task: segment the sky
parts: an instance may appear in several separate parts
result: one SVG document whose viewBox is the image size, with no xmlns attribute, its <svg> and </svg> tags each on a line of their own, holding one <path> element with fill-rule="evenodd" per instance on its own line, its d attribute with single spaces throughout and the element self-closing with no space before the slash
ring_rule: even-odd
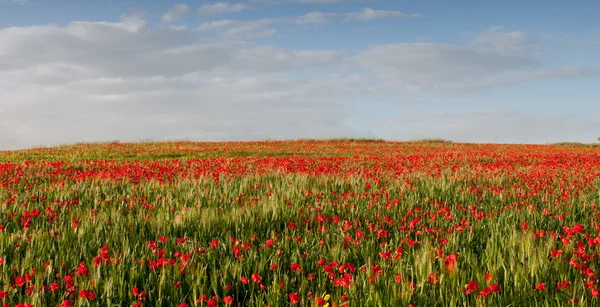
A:
<svg viewBox="0 0 600 307">
<path fill-rule="evenodd" d="M 566 141 L 597 143 L 600 131 L 600 1 L 354 0 L 248 0 L 244 1 L 62 0 L 0 0 L 0 151 L 81 142 L 163 140 L 218 141 L 248 141 L 272 139 L 363 137 L 402 141 L 426 138 L 442 138 L 458 142 L 491 143 L 548 143 Z"/>
</svg>

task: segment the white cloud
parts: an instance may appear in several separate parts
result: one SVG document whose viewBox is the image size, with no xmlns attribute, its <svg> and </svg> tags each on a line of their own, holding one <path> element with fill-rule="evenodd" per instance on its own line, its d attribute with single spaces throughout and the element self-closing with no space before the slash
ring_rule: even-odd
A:
<svg viewBox="0 0 600 307">
<path fill-rule="evenodd" d="M 518 32 L 502 32 L 495 29 L 491 32 L 487 31 L 475 34 L 472 43 L 465 46 L 433 43 L 412 43 L 390 44 L 374 46 L 356 55 L 356 61 L 378 78 L 392 86 L 410 91 L 425 92 L 455 92 L 484 90 L 492 87 L 513 85 L 531 80 L 594 76 L 600 75 L 600 69 L 580 67 L 544 67 L 537 55 L 537 50 L 529 47 L 534 45 L 525 34 Z"/>
<path fill-rule="evenodd" d="M 81 141 L 159 139 L 187 138 L 198 140 L 231 140 L 333 136 L 341 136 L 353 132 L 342 125 L 348 111 L 336 102 L 349 93 L 360 94 L 355 90 L 360 87 L 360 81 L 349 79 L 329 79 L 316 81 L 301 81 L 282 74 L 265 74 L 259 77 L 237 75 L 217 77 L 213 74 L 199 72 L 173 78 L 98 78 L 75 80 L 59 85 L 45 85 L 40 89 L 30 86 L 18 89 L 11 106 L 2 109 L 3 124 L 9 128 L 1 140 L 0 148 L 13 148 L 34 145 Z M 26 90 L 32 95 L 25 95 Z"/>
<path fill-rule="evenodd" d="M 335 13 L 310 12 L 302 16 L 297 17 L 290 20 L 293 23 L 301 24 L 318 25 L 324 24 L 328 22 L 329 18 L 339 15 Z"/>
<path fill-rule="evenodd" d="M 250 0 L 249 2 L 257 3 L 276 4 L 289 3 L 310 4 L 327 4 L 340 3 L 355 2 L 358 0 Z M 368 1 L 373 1 L 371 0 L 365 0 Z"/>
<path fill-rule="evenodd" d="M 198 8 L 197 13 L 202 16 L 219 15 L 217 14 L 232 13 L 239 12 L 247 8 L 245 5 L 241 3 L 232 4 L 225 2 L 220 2 L 212 4 L 205 4 Z"/>
<path fill-rule="evenodd" d="M 507 31 L 503 26 L 493 26 L 484 31 L 480 32 L 474 34 L 470 46 L 480 48 L 487 48 L 502 52 L 511 53 L 532 53 L 541 48 L 541 40 L 534 35 L 520 31 Z"/>
<path fill-rule="evenodd" d="M 347 20 L 370 21 L 375 19 L 384 18 L 415 18 L 422 17 L 422 15 L 414 13 L 410 14 L 398 11 L 386 10 L 375 10 L 371 8 L 365 8 L 360 12 L 356 12 L 346 13 L 345 16 Z"/>
<path fill-rule="evenodd" d="M 291 17 L 268 18 L 253 20 L 232 20 L 228 19 L 208 21 L 201 24 L 196 29 L 200 31 L 215 31 L 222 34 L 225 38 L 249 38 L 266 37 L 274 35 L 277 31 L 273 26 L 280 24 L 319 25 L 327 24 L 332 18 L 343 15 L 339 13 L 326 13 L 317 11 L 313 11 L 303 15 Z"/>
<path fill-rule="evenodd" d="M 279 23 L 321 24 L 336 16 L 316 12 L 297 17 L 244 21 L 223 20 L 204 23 L 197 29 L 148 26 L 143 12 L 122 17 L 120 22 L 73 22 L 65 26 L 52 25 L 0 28 L 0 98 L 0 149 L 81 141 L 187 138 L 199 140 L 227 140 L 343 136 L 365 136 L 346 122 L 352 110 L 347 101 L 375 101 L 384 96 L 390 102 L 411 90 L 425 92 L 471 91 L 541 79 L 597 75 L 597 70 L 574 67 L 550 67 L 540 63 L 526 33 L 524 38 L 501 29 L 488 29 L 489 35 L 475 34 L 472 43 L 457 45 L 410 43 L 373 46 L 355 53 L 332 49 L 289 49 L 256 44 L 236 39 L 271 30 Z M 468 138 L 468 129 L 477 130 L 470 126 L 448 130 Z M 207 38 L 205 31 L 222 31 L 225 37 Z M 495 135 L 490 131 L 487 139 L 500 139 L 509 134 Z M 487 117 L 510 118 L 502 113 L 495 113 Z M 516 116 L 521 123 L 530 120 Z"/>
<path fill-rule="evenodd" d="M 589 143 L 595 142 L 597 137 L 595 133 L 600 125 L 600 120 L 587 118 L 577 115 L 536 115 L 518 112 L 514 110 L 492 110 L 480 112 L 454 112 L 422 113 L 408 114 L 388 119 L 384 125 L 388 131 L 387 135 L 394 136 L 393 138 L 406 140 L 426 138 L 444 138 L 459 142 L 473 142 L 484 143 L 488 142 L 509 143 L 548 143 L 566 141 L 577 141 Z"/>
<path fill-rule="evenodd" d="M 202 32 L 207 31 L 215 31 L 221 33 L 222 36 L 226 38 L 252 38 L 272 36 L 277 31 L 269 26 L 277 22 L 277 20 L 271 19 L 261 19 L 259 20 L 250 20 L 246 21 L 236 20 L 222 20 L 205 22 L 195 29 Z"/>
<path fill-rule="evenodd" d="M 304 15 L 295 17 L 268 18 L 255 20 L 232 20 L 226 19 L 206 22 L 199 25 L 196 30 L 204 32 L 209 31 L 214 31 L 221 34 L 224 38 L 249 38 L 268 37 L 273 35 L 278 31 L 273 27 L 278 24 L 321 25 L 327 23 L 331 17 L 338 16 L 334 13 L 311 12 Z"/>
<path fill-rule="evenodd" d="M 175 4 L 175 5 L 167 10 L 161 17 L 161 21 L 165 23 L 168 23 L 180 20 L 182 18 L 188 13 L 189 9 L 189 7 L 185 4 Z"/>
<path fill-rule="evenodd" d="M 312 4 L 319 4 L 332 3 L 349 2 L 351 1 L 345 0 L 291 0 L 291 2 L 303 3 Z"/>
<path fill-rule="evenodd" d="M 151 28 L 138 16 L 124 16 L 121 22 L 74 22 L 65 26 L 51 25 L 0 29 L 0 79 L 7 81 L 0 83 L 0 149 L 17 148 L 38 145 L 80 141 L 185 138 L 202 140 L 287 138 L 352 135 L 353 131 L 343 123 L 348 110 L 339 103 L 349 95 L 359 97 L 367 93 L 361 77 L 350 74 L 333 75 L 348 57 L 342 52 L 334 50 L 293 50 L 267 46 L 259 46 L 241 41 L 203 39 L 194 31 L 161 27 Z"/>
<path fill-rule="evenodd" d="M 14 4 L 23 5 L 29 2 L 27 1 L 29 0 L 0 0 L 0 4 L 12 3 Z"/>
<path fill-rule="evenodd" d="M 274 26 L 278 24 L 322 25 L 328 23 L 332 18 L 339 17 L 343 17 L 347 20 L 369 21 L 377 18 L 394 17 L 420 17 L 420 14 L 407 14 L 397 11 L 391 11 L 373 10 L 366 8 L 362 12 L 336 13 L 314 11 L 303 15 L 291 17 L 268 18 L 252 20 L 233 20 L 227 19 L 214 21 L 207 21 L 197 27 L 197 30 L 204 31 L 216 31 L 228 38 L 247 38 L 266 37 L 274 35 L 277 31 Z"/>
</svg>

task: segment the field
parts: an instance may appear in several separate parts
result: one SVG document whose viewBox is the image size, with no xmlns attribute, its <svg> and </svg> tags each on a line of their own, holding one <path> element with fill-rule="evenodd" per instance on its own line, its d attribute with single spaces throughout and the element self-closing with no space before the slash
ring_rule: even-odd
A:
<svg viewBox="0 0 600 307">
<path fill-rule="evenodd" d="M 483 145 L 434 142 L 369 142 L 357 140 L 321 141 L 306 140 L 289 142 L 207 143 L 113 143 L 83 144 L 0 153 L 0 302 L 10 306 L 439 306 L 600 306 L 600 222 L 600 147 L 559 145 Z"/>
</svg>

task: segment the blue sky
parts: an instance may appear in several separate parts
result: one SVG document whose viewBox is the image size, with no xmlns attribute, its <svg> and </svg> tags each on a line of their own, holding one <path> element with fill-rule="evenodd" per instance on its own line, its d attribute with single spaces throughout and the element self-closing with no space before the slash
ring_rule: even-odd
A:
<svg viewBox="0 0 600 307">
<path fill-rule="evenodd" d="M 544 143 L 568 140 L 594 143 L 600 135 L 600 26 L 598 1 L 521 1 L 279 0 L 211 1 L 0 0 L 0 81 L 0 138 L 0 150 L 66 143 L 115 140 L 132 141 L 145 139 L 234 140 L 287 139 L 310 137 L 376 137 L 397 140 L 440 137 L 463 142 L 521 143 Z"/>
</svg>

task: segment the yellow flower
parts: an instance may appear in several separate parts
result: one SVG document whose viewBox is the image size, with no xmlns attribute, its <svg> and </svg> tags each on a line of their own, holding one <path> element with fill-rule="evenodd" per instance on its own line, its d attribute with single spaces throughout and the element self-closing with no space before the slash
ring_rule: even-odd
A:
<svg viewBox="0 0 600 307">
<path fill-rule="evenodd" d="M 327 293 L 324 297 L 324 300 L 327 301 L 330 299 L 330 295 L 328 294 Z"/>
</svg>

